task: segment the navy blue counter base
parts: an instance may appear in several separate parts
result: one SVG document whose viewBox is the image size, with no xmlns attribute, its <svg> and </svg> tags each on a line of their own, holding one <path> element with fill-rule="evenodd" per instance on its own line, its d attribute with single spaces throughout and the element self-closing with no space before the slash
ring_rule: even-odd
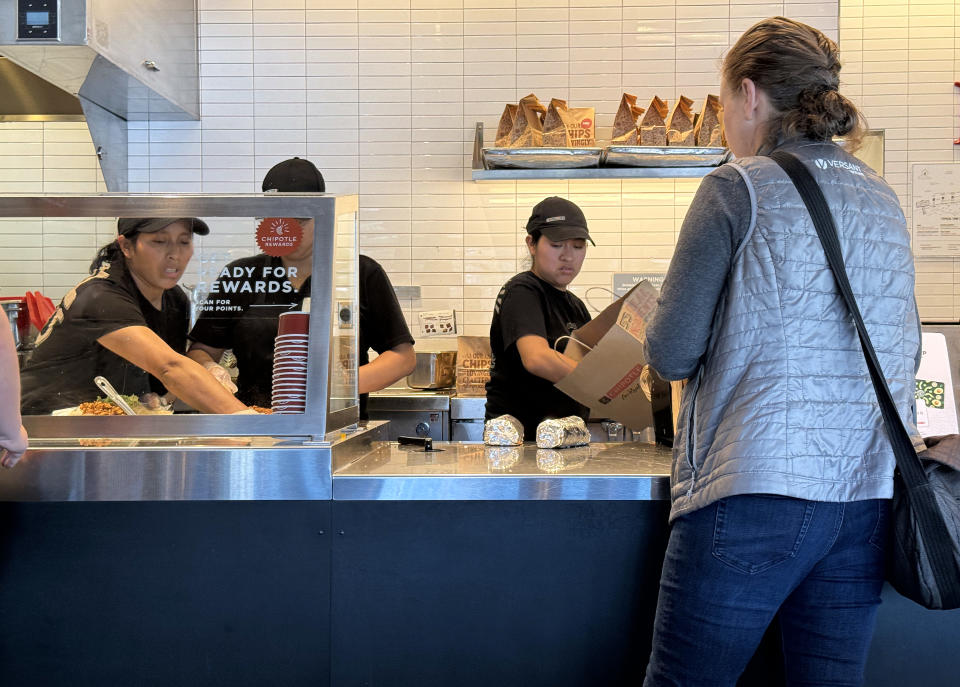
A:
<svg viewBox="0 0 960 687">
<path fill-rule="evenodd" d="M 667 537 L 667 503 L 662 501 L 335 502 L 325 501 L 213 502 L 0 503 L 0 685 L 287 686 L 410 687 L 553 687 L 639 685 L 647 659 L 661 560 Z M 867 687 L 954 687 L 960 674 L 960 612 L 926 612 L 887 589 L 868 668 Z M 784 684 L 775 628 L 740 682 L 740 687 L 775 687 Z"/>
<path fill-rule="evenodd" d="M 330 539 L 331 501 L 306 502 L 174 502 L 0 503 L 0 686 L 29 687 L 53 685 L 112 687 L 116 686 L 323 685 L 329 673 Z"/>
<path fill-rule="evenodd" d="M 648 657 L 662 553 L 666 545 L 667 504 L 661 501 L 631 502 L 334 502 L 337 532 L 333 570 L 333 685 L 539 686 L 640 684 Z"/>
</svg>

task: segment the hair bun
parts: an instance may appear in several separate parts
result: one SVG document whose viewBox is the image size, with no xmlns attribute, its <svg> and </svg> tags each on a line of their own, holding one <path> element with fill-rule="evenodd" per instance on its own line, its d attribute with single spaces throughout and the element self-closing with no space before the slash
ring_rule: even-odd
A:
<svg viewBox="0 0 960 687">
<path fill-rule="evenodd" d="M 749 78 L 766 94 L 772 107 L 771 117 L 767 125 L 766 144 L 774 144 L 778 139 L 800 136 L 824 142 L 838 135 L 846 136 L 853 150 L 865 124 L 855 105 L 839 93 L 840 54 L 835 42 L 814 27 L 783 17 L 773 17 L 757 23 L 742 35 L 724 58 L 723 79 L 726 84 L 738 84 Z"/>
<path fill-rule="evenodd" d="M 818 140 L 827 140 L 835 136 L 842 136 L 848 134 L 856 127 L 859 117 L 859 112 L 853 103 L 834 88 L 821 87 L 801 92 L 798 104 L 799 111 L 794 119 L 794 123 L 799 133 Z"/>
</svg>

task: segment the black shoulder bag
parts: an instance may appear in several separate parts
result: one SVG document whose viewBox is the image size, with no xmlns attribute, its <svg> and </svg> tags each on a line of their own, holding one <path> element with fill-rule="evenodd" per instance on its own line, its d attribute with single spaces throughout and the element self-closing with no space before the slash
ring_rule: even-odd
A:
<svg viewBox="0 0 960 687">
<path fill-rule="evenodd" d="M 881 369 L 849 282 L 834 221 L 820 187 L 801 161 L 789 153 L 777 151 L 770 156 L 792 180 L 812 218 L 839 289 L 854 319 L 896 461 L 894 481 L 892 540 L 888 550 L 887 580 L 902 595 L 929 609 L 954 609 L 960 607 L 960 435 L 956 434 L 927 439 L 927 449 L 918 454 L 901 420 Z"/>
</svg>

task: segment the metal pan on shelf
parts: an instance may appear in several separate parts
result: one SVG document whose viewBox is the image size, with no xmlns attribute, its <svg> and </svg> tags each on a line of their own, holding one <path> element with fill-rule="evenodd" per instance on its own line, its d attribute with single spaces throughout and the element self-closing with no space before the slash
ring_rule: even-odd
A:
<svg viewBox="0 0 960 687">
<path fill-rule="evenodd" d="M 484 165 L 486 169 L 567 169 L 599 167 L 603 149 L 598 147 L 570 148 L 483 148 Z"/>
<path fill-rule="evenodd" d="M 701 167 L 718 166 L 726 162 L 730 156 L 730 152 L 727 148 L 719 147 L 643 146 L 608 146 L 603 150 L 602 161 L 603 166 L 638 167 Z"/>
</svg>

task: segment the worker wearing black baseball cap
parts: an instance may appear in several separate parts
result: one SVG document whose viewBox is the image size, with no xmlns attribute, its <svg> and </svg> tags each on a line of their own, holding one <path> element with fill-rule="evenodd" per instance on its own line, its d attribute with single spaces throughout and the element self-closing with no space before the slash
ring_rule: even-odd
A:
<svg viewBox="0 0 960 687">
<path fill-rule="evenodd" d="M 286 288 L 256 292 L 229 291 L 215 284 L 211 291 L 218 300 L 229 302 L 227 307 L 204 309 L 190 334 L 191 345 L 187 355 L 212 370 L 226 349 L 232 349 L 237 358 L 239 398 L 246 403 L 259 406 L 271 406 L 273 352 L 280 314 L 292 307 L 302 307 L 304 298 L 310 294 L 314 229 L 314 219 L 298 219 L 303 231 L 302 241 L 293 253 L 280 257 L 261 254 L 231 262 L 224 270 L 229 274 L 284 274 L 292 293 Z M 381 266 L 367 256 L 359 255 L 358 375 L 361 419 L 365 419 L 366 393 L 386 387 L 412 372 L 416 362 L 412 338 L 389 279 Z M 265 175 L 262 186 L 264 192 L 295 193 L 320 193 L 326 190 L 325 180 L 315 165 L 308 160 L 296 157 L 275 164 Z M 368 352 L 371 347 L 380 355 L 371 363 Z"/>
<path fill-rule="evenodd" d="M 582 211 L 575 203 L 561 197 L 553 196 L 541 201 L 534 207 L 526 226 L 527 233 L 532 236 L 537 232 L 546 237 L 551 241 L 558 242 L 570 239 L 583 239 L 595 245 L 589 234 L 586 219 Z"/>
<path fill-rule="evenodd" d="M 95 400 L 101 394 L 93 379 L 103 375 L 121 395 L 136 395 L 145 407 L 157 403 L 161 395 L 177 397 L 196 409 L 211 413 L 247 412 L 246 407 L 233 396 L 230 381 L 222 382 L 184 355 L 189 323 L 189 306 L 185 294 L 177 285 L 193 254 L 193 236 L 209 234 L 209 227 L 198 218 L 119 218 L 116 239 L 100 249 L 91 266 L 90 275 L 67 293 L 36 339 L 36 350 L 22 372 L 22 409 L 25 414 L 44 414 Z"/>
<path fill-rule="evenodd" d="M 544 419 L 578 415 L 586 419 L 589 410 L 555 388 L 554 384 L 576 368 L 576 361 L 562 354 L 568 340 L 561 339 L 589 321 L 591 317 L 582 301 L 566 289 L 582 268 L 588 241 L 593 244 L 583 212 L 577 205 L 566 199 L 554 196 L 545 199 L 535 206 L 526 225 L 526 243 L 532 262 L 530 269 L 515 276 L 502 287 L 496 299 L 490 333 L 493 366 L 487 388 L 486 419 L 510 413 L 524 425 L 526 441 L 534 439 L 537 425 Z"/>
<path fill-rule="evenodd" d="M 303 193 L 324 193 L 326 189 L 325 181 L 319 169 L 308 160 L 295 157 L 276 164 L 268 172 L 263 179 L 262 190 L 266 192 Z"/>
</svg>

